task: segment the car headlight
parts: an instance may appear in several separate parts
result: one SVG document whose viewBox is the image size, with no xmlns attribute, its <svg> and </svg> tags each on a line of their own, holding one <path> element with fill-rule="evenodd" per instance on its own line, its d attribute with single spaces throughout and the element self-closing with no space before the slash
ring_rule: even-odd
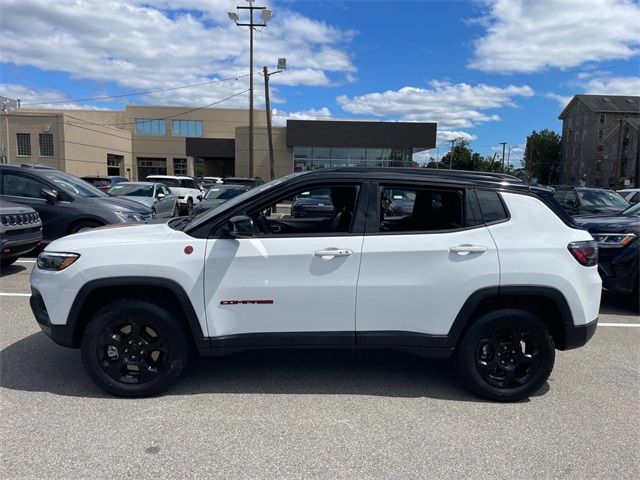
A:
<svg viewBox="0 0 640 480">
<path fill-rule="evenodd" d="M 135 222 L 143 222 L 144 218 L 138 213 L 134 212 L 119 211 L 114 212 L 116 213 L 124 223 Z"/>
<path fill-rule="evenodd" d="M 65 269 L 74 263 L 80 256 L 79 254 L 73 253 L 46 252 L 46 251 L 39 254 L 37 258 L 37 266 L 39 269 L 46 270 L 60 271 Z"/>
<path fill-rule="evenodd" d="M 594 239 L 598 244 L 599 248 L 618 248 L 626 246 L 637 238 L 634 233 L 593 233 L 592 235 Z"/>
</svg>

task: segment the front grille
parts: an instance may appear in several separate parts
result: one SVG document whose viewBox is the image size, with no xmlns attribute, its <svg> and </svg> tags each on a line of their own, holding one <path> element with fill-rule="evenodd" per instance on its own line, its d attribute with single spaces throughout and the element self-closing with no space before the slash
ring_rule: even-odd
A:
<svg viewBox="0 0 640 480">
<path fill-rule="evenodd" d="M 36 227 L 17 229 L 7 230 L 5 233 L 6 236 L 17 236 L 30 233 L 34 233 L 40 231 L 42 227 L 38 226 Z"/>
<path fill-rule="evenodd" d="M 31 213 L 13 214 L 6 214 L 0 215 L 0 221 L 3 225 L 7 226 L 22 225 L 28 225 L 41 222 L 40 221 L 39 215 L 35 212 Z"/>
</svg>

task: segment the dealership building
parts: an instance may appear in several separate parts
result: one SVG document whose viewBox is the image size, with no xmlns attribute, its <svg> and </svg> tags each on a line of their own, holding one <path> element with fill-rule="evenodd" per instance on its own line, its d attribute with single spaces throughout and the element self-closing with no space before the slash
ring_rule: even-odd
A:
<svg viewBox="0 0 640 480">
<path fill-rule="evenodd" d="M 98 110 L 8 109 L 0 114 L 0 140 L 3 163 L 49 165 L 77 176 L 94 175 L 121 175 L 133 180 L 142 179 L 151 174 L 206 176 L 249 176 L 249 115 L 248 110 L 127 105 L 124 111 Z M 413 154 L 418 151 L 435 148 L 437 124 L 340 120 L 287 120 L 286 127 L 273 127 L 275 171 L 277 177 L 293 172 L 332 166 L 358 166 L 405 167 L 414 166 Z M 254 113 L 254 175 L 270 179 L 268 142 L 265 111 L 257 109 Z"/>
</svg>

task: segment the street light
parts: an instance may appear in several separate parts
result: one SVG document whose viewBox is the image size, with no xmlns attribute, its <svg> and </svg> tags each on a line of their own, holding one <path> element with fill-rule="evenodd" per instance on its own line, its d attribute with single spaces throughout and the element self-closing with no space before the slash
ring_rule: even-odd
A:
<svg viewBox="0 0 640 480">
<path fill-rule="evenodd" d="M 272 11 L 263 6 L 253 6 L 254 0 L 247 0 L 250 6 L 237 6 L 236 10 L 249 10 L 249 23 L 241 23 L 240 20 L 239 12 L 228 12 L 228 16 L 238 27 L 249 27 L 250 37 L 250 71 L 249 79 L 250 83 L 249 90 L 249 176 L 254 177 L 254 150 L 253 146 L 254 142 L 253 93 L 253 33 L 255 27 L 266 27 L 267 22 L 272 18 Z M 254 23 L 254 10 L 261 10 L 262 23 Z"/>
<path fill-rule="evenodd" d="M 275 177 L 275 164 L 273 144 L 272 133 L 272 115 L 270 107 L 269 86 L 269 78 L 271 75 L 279 73 L 286 70 L 286 58 L 279 58 L 276 71 L 269 73 L 267 65 L 263 67 L 263 72 L 265 84 L 265 102 L 267 125 L 267 130 L 269 150 L 270 178 L 272 181 Z"/>
</svg>

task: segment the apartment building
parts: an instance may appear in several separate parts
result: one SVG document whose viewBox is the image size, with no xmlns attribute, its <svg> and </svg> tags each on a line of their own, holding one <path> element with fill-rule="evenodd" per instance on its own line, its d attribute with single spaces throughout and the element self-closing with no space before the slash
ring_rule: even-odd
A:
<svg viewBox="0 0 640 480">
<path fill-rule="evenodd" d="M 560 172 L 562 183 L 573 185 L 582 185 L 600 187 L 615 187 L 621 184 L 637 186 L 638 158 L 639 153 L 640 97 L 635 96 L 575 95 L 559 116 L 563 122 L 562 135 L 562 160 Z"/>
</svg>

